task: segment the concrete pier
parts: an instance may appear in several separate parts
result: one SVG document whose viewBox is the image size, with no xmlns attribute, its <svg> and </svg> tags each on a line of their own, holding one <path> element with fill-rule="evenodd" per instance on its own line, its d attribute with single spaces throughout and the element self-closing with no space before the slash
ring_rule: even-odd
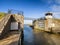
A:
<svg viewBox="0 0 60 45">
<path fill-rule="evenodd" d="M 22 28 L 23 30 L 24 16 L 21 15 L 8 14 L 8 15 L 6 15 L 0 23 L 1 26 L 0 26 L 0 45 L 17 45 L 18 44 L 18 42 L 21 39 L 21 36 L 20 36 L 21 35 L 21 32 L 22 30 L 20 30 Z M 11 22 L 17 22 L 18 23 L 18 29 L 17 30 L 11 30 Z M 21 40 L 20 43 L 21 43 Z M 1 28 L 2 27 L 2 28 Z"/>
</svg>

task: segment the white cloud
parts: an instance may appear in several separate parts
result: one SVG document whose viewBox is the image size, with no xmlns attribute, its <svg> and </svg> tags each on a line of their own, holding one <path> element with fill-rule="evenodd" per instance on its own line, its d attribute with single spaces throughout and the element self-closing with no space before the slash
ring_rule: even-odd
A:
<svg viewBox="0 0 60 45">
<path fill-rule="evenodd" d="M 55 3 L 60 4 L 60 0 L 55 0 Z"/>
<path fill-rule="evenodd" d="M 54 1 L 52 0 L 43 0 L 41 1 L 49 4 L 50 4 Z"/>
<path fill-rule="evenodd" d="M 56 4 L 60 4 L 60 0 L 46 0 L 48 4 L 55 3 Z"/>
<path fill-rule="evenodd" d="M 60 5 L 57 5 L 55 4 L 50 7 L 51 8 L 51 12 L 53 12 L 54 17 L 59 18 L 60 18 Z"/>
<path fill-rule="evenodd" d="M 55 3 L 56 4 L 60 4 L 60 0 L 47 0 L 45 1 L 49 4 Z"/>
<path fill-rule="evenodd" d="M 48 4 L 51 4 L 53 1 L 54 0 L 46 0 Z"/>
<path fill-rule="evenodd" d="M 56 12 L 60 12 L 60 5 L 53 5 L 52 7 L 51 5 L 51 10 Z"/>
<path fill-rule="evenodd" d="M 53 3 L 60 4 L 60 0 L 45 0 L 48 1 L 46 2 L 50 4 Z"/>
</svg>

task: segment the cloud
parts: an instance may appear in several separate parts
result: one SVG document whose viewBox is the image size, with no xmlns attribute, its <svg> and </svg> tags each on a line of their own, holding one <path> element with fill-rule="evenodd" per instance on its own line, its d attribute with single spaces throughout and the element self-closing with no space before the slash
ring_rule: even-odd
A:
<svg viewBox="0 0 60 45">
<path fill-rule="evenodd" d="M 60 18 L 60 0 L 56 0 L 52 1 L 53 3 L 50 7 L 52 14 L 53 12 L 54 17 L 59 18 Z"/>
<path fill-rule="evenodd" d="M 40 0 L 43 2 L 49 4 L 53 3 L 53 0 Z"/>
<path fill-rule="evenodd" d="M 60 5 L 52 5 L 51 8 L 51 10 L 56 12 L 60 12 Z"/>
<path fill-rule="evenodd" d="M 60 4 L 60 0 L 46 0 L 48 4 L 55 3 L 56 4 Z"/>
<path fill-rule="evenodd" d="M 57 5 L 55 4 L 50 7 L 51 9 L 52 14 L 53 12 L 54 17 L 59 18 L 60 18 L 60 5 Z"/>
<path fill-rule="evenodd" d="M 48 4 L 51 4 L 53 1 L 54 0 L 46 0 Z"/>
<path fill-rule="evenodd" d="M 53 3 L 50 7 L 51 11 L 56 13 L 53 14 L 60 14 L 60 7 L 59 3 L 60 5 L 60 0 L 50 0 L 47 2 L 51 4 L 52 3 Z"/>
<path fill-rule="evenodd" d="M 57 4 L 60 4 L 60 0 L 55 0 L 56 5 Z"/>
</svg>

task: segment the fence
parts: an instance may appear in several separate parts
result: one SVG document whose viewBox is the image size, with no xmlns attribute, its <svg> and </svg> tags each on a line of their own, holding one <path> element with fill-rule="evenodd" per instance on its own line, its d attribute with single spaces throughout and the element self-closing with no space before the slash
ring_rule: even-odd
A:
<svg viewBox="0 0 60 45">
<path fill-rule="evenodd" d="M 12 9 L 8 9 L 8 14 L 14 14 L 23 15 L 23 11 L 14 10 Z"/>
</svg>

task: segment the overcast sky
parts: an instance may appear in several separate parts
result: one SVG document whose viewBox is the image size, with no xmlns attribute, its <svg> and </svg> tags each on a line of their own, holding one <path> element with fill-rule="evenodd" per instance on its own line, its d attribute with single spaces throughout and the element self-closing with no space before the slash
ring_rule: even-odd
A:
<svg viewBox="0 0 60 45">
<path fill-rule="evenodd" d="M 60 18 L 59 14 L 60 16 L 60 0 L 0 0 L 0 12 L 7 12 L 8 9 L 11 9 L 20 10 L 24 12 L 24 17 L 38 18 L 43 17 L 45 13 L 49 11 L 54 13 L 52 14 L 56 17 Z M 31 23 L 33 21 L 29 21 L 25 20 L 25 23 Z"/>
</svg>

